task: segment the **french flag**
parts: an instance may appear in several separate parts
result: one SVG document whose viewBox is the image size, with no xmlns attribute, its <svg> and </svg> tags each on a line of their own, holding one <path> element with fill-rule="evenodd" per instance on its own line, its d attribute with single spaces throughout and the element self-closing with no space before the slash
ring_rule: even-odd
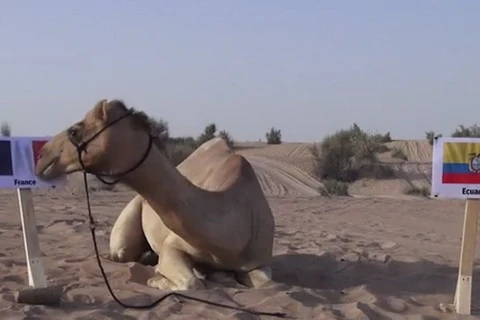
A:
<svg viewBox="0 0 480 320">
<path fill-rule="evenodd" d="M 64 177 L 55 181 L 51 182 L 42 181 L 35 176 L 35 166 L 38 160 L 40 150 L 44 144 L 50 140 L 50 138 L 42 137 L 2 137 L 0 140 L 0 188 L 43 188 L 54 187 L 66 181 Z"/>
</svg>

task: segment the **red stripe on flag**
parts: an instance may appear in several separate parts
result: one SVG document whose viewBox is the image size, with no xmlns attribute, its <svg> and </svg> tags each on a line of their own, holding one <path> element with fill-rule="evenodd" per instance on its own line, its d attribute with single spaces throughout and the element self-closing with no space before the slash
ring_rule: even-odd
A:
<svg viewBox="0 0 480 320">
<path fill-rule="evenodd" d="M 45 144 L 49 141 L 47 140 L 32 140 L 32 145 L 34 160 L 34 165 L 35 167 L 40 156 L 40 151 L 44 144 Z"/>
<path fill-rule="evenodd" d="M 480 184 L 480 174 L 478 173 L 444 173 L 442 176 L 442 183 L 447 184 Z"/>
</svg>

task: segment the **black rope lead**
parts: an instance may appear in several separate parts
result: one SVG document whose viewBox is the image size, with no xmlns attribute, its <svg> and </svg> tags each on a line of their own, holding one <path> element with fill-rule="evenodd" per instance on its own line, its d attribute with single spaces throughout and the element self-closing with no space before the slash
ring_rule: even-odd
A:
<svg viewBox="0 0 480 320">
<path fill-rule="evenodd" d="M 287 318 L 286 313 L 278 312 L 266 312 L 256 311 L 234 306 L 231 306 L 183 294 L 174 292 L 170 292 L 160 297 L 155 301 L 149 304 L 143 305 L 130 305 L 126 304 L 117 298 L 112 289 L 109 282 L 101 261 L 96 239 L 95 229 L 97 228 L 92 214 L 91 209 L 87 178 L 87 174 L 84 170 L 83 174 L 87 205 L 91 232 L 97 263 L 109 292 L 113 299 L 120 305 L 125 308 L 134 309 L 149 309 L 157 305 L 169 297 L 177 298 L 181 298 L 198 302 L 213 306 L 249 313 L 253 315 L 277 317 L 278 318 Z"/>
</svg>

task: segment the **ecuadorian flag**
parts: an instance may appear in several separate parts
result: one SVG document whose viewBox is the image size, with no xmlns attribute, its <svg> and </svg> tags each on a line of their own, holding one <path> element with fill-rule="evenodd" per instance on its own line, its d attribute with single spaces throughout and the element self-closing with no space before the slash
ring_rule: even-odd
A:
<svg viewBox="0 0 480 320">
<path fill-rule="evenodd" d="M 443 160 L 442 183 L 445 184 L 480 184 L 480 171 L 475 171 L 480 169 L 480 143 L 466 142 L 445 142 L 443 145 Z"/>
</svg>

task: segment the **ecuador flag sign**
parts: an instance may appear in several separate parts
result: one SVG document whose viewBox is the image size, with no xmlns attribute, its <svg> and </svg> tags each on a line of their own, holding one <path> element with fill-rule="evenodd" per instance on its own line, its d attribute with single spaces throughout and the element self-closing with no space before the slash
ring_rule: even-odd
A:
<svg viewBox="0 0 480 320">
<path fill-rule="evenodd" d="M 445 142 L 443 146 L 443 165 L 442 182 L 452 184 L 480 184 L 480 143 L 464 142 Z"/>
<path fill-rule="evenodd" d="M 44 188 L 53 187 L 65 181 L 64 177 L 53 182 L 46 182 L 39 179 L 35 176 L 34 169 L 39 157 L 40 148 L 50 139 L 44 137 L 40 138 L 36 137 L 4 137 L 0 139 L 0 188 Z"/>
<path fill-rule="evenodd" d="M 452 137 L 443 138 L 441 137 L 434 140 L 433 148 L 432 171 L 432 196 L 442 198 L 455 198 L 459 199 L 480 198 L 480 138 Z"/>
</svg>

